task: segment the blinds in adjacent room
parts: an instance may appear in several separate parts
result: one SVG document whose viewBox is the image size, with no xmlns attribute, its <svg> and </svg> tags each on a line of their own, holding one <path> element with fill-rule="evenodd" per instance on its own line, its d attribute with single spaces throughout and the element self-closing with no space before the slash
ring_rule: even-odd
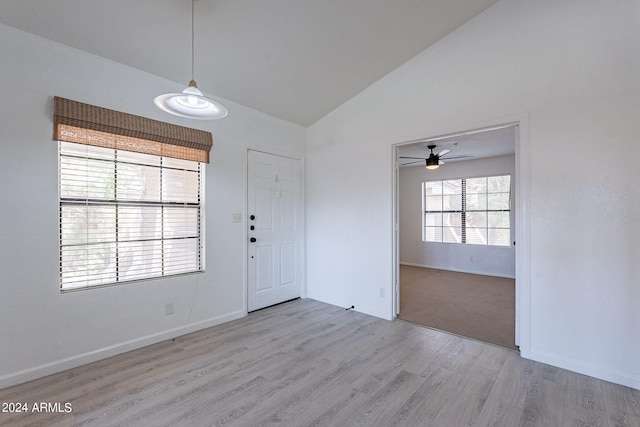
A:
<svg viewBox="0 0 640 427">
<path fill-rule="evenodd" d="M 203 164 L 192 159 L 195 154 L 203 159 L 211 147 L 211 133 L 185 128 L 171 125 L 71 101 L 56 97 L 55 134 L 59 141 L 60 282 L 62 291 L 172 275 L 203 270 L 204 240 L 201 235 L 203 211 Z M 197 134 L 203 143 L 188 139 Z M 146 139 L 160 135 L 164 141 Z M 161 123 L 157 129 L 153 123 Z"/>
<path fill-rule="evenodd" d="M 500 246 L 510 246 L 511 238 L 511 175 L 506 175 L 497 176 L 455 179 L 439 181 L 426 181 L 422 183 L 423 199 L 423 241 L 428 242 L 461 243 L 466 244 Z"/>
</svg>

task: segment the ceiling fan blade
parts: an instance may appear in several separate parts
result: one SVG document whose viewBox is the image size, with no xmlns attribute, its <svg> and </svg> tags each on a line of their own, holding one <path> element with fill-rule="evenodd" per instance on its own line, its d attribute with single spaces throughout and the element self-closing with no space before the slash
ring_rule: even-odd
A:
<svg viewBox="0 0 640 427">
<path fill-rule="evenodd" d="M 420 159 L 422 160 L 405 163 L 399 165 L 401 166 L 410 165 L 414 164 L 421 163 L 425 160 L 424 159 Z"/>
<path fill-rule="evenodd" d="M 443 149 L 445 150 L 441 150 L 438 154 L 438 156 L 442 157 L 443 156 L 452 151 L 453 150 L 447 149 Z"/>
<path fill-rule="evenodd" d="M 444 161 L 440 160 L 439 159 L 438 165 L 443 165 L 446 163 Z"/>
<path fill-rule="evenodd" d="M 415 159 L 426 160 L 426 158 L 422 157 L 406 157 L 402 156 L 398 158 L 405 159 Z"/>
<path fill-rule="evenodd" d="M 459 155 L 457 156 L 453 156 L 445 157 L 445 160 L 458 159 L 465 158 L 469 158 L 476 157 L 473 155 Z"/>
</svg>

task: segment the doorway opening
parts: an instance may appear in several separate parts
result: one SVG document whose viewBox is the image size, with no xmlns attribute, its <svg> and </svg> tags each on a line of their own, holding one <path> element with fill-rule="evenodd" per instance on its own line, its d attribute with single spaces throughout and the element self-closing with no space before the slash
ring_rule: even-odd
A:
<svg viewBox="0 0 640 427">
<path fill-rule="evenodd" d="M 395 271 L 394 314 L 401 319 L 514 349 L 519 346 L 518 297 L 522 290 L 517 275 L 516 238 L 523 216 L 519 191 L 522 172 L 518 166 L 521 127 L 519 122 L 504 124 L 410 141 L 395 146 L 394 221 L 396 226 L 394 235 Z"/>
</svg>

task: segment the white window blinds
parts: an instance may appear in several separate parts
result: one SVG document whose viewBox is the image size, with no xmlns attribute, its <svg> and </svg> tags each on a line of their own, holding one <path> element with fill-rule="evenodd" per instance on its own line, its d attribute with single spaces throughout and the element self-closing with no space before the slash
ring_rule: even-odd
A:
<svg viewBox="0 0 640 427">
<path fill-rule="evenodd" d="M 201 164 L 195 162 L 64 142 L 60 142 L 60 277 L 62 289 L 66 290 L 170 275 L 201 270 L 202 243 L 200 233 L 201 203 Z"/>
<path fill-rule="evenodd" d="M 423 182 L 423 205 L 424 209 L 423 224 L 423 241 L 434 242 L 460 243 L 499 246 L 510 246 L 511 236 L 511 176 L 507 175 L 497 176 L 446 180 L 442 181 L 429 181 Z"/>
</svg>

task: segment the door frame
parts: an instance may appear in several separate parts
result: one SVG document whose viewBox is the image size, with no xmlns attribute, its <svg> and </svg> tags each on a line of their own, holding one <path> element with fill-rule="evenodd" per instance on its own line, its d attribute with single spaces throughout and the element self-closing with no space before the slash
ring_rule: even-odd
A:
<svg viewBox="0 0 640 427">
<path fill-rule="evenodd" d="M 250 145 L 244 145 L 243 172 L 243 185 L 244 189 L 243 206 L 243 217 L 241 223 L 243 227 L 243 231 L 242 235 L 243 241 L 243 310 L 246 316 L 248 313 L 248 289 L 249 285 L 248 276 L 248 266 L 249 258 L 248 254 L 249 244 L 248 216 L 249 180 L 249 152 L 251 151 L 288 158 L 299 161 L 300 165 L 300 212 L 301 242 L 300 246 L 301 268 L 301 273 L 300 294 L 303 299 L 307 297 L 307 268 L 306 245 L 306 214 L 305 169 L 305 161 L 304 157 L 283 151 L 268 149 L 262 147 Z"/>
<path fill-rule="evenodd" d="M 455 125 L 440 129 L 428 130 L 412 137 L 391 144 L 392 174 L 392 289 L 391 308 L 392 318 L 396 318 L 399 311 L 400 298 L 399 261 L 399 172 L 398 151 L 400 146 L 430 139 L 444 138 L 476 131 L 480 131 L 506 125 L 513 125 L 517 126 L 515 145 L 515 157 L 516 195 L 515 211 L 516 222 L 515 239 L 517 243 L 515 247 L 516 255 L 515 276 L 516 292 L 515 343 L 519 346 L 521 357 L 530 358 L 531 318 L 532 294 L 531 289 L 530 210 L 529 206 L 530 192 L 529 113 L 524 113 L 496 119 L 479 123 Z"/>
</svg>

